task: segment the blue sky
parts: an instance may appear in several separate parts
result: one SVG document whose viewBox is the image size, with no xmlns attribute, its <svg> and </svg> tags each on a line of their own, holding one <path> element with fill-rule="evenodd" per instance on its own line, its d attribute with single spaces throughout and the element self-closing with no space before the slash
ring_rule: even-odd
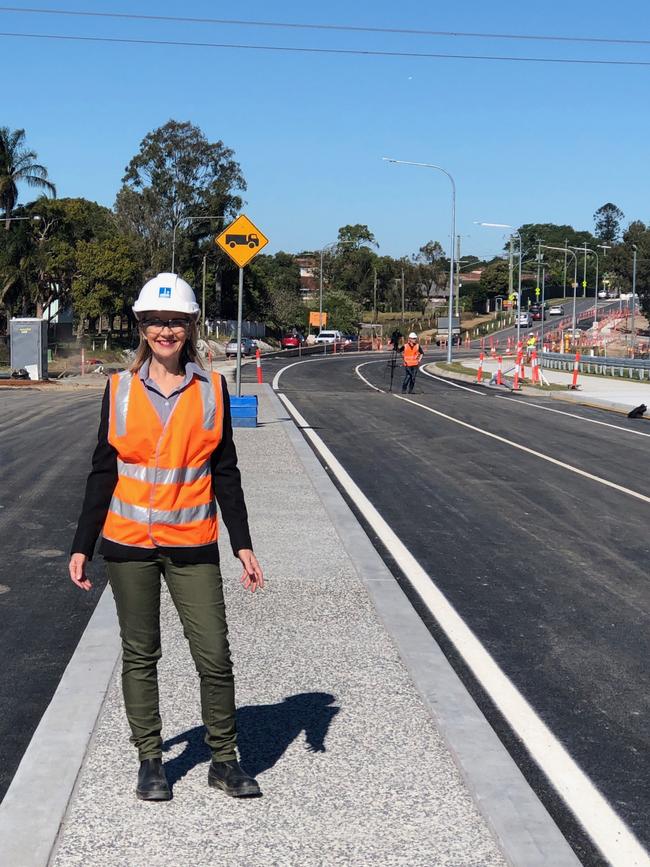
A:
<svg viewBox="0 0 650 867">
<path fill-rule="evenodd" d="M 577 228 L 592 228 L 592 213 L 605 202 L 614 201 L 630 219 L 650 220 L 650 184 L 648 168 L 650 67 L 580 66 L 463 60 L 292 54 L 208 48 L 90 44 L 0 37 L 3 73 L 0 124 L 24 130 L 62 196 L 83 196 L 111 206 L 125 167 L 145 134 L 171 118 L 197 123 L 211 140 L 221 139 L 234 150 L 248 183 L 245 211 L 271 240 L 271 250 L 314 249 L 333 241 L 341 224 L 368 223 L 385 254 L 408 255 L 431 238 L 449 246 L 449 181 L 437 172 L 385 164 L 381 156 L 441 164 L 454 175 L 458 189 L 458 229 L 465 251 L 487 256 L 502 248 L 503 232 L 476 227 L 473 221 L 571 223 Z M 624 0 L 614 6 L 600 2 L 547 3 L 542 9 L 518 2 L 444 4 L 403 0 L 399 3 L 331 0 L 326 4 L 248 0 L 244 3 L 110 0 L 39 0 L 39 8 L 122 12 L 427 29 L 626 38 L 644 38 L 636 29 L 647 17 L 645 3 Z M 650 47 L 432 37 L 73 18 L 0 12 L 0 31 L 427 52 L 650 60 Z"/>
</svg>

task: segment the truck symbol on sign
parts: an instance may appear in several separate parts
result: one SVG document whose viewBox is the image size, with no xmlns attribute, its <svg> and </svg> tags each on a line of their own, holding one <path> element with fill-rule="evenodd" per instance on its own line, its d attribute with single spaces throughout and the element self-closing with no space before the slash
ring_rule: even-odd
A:
<svg viewBox="0 0 650 867">
<path fill-rule="evenodd" d="M 226 243 L 230 248 L 234 248 L 239 245 L 246 246 L 246 245 L 252 249 L 258 246 L 260 242 L 257 233 L 249 233 L 248 235 L 244 234 L 226 234 Z"/>
</svg>

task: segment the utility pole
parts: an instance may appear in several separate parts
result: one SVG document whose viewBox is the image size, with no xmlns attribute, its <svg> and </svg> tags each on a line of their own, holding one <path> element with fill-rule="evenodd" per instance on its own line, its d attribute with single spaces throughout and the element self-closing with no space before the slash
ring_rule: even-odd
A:
<svg viewBox="0 0 650 867">
<path fill-rule="evenodd" d="M 402 322 L 406 321 L 405 320 L 405 286 L 404 269 L 402 266 L 401 273 L 401 295 L 402 317 Z"/>
<path fill-rule="evenodd" d="M 373 268 L 374 273 L 373 296 L 373 314 L 374 324 L 378 323 L 377 322 L 377 272 L 376 268 Z"/>
<path fill-rule="evenodd" d="M 541 249 L 542 239 L 538 239 L 537 264 L 536 286 L 539 290 L 540 286 L 540 280 L 541 258 Z M 536 292 L 537 300 L 539 297 Z"/>
<path fill-rule="evenodd" d="M 564 251 L 564 259 L 563 282 L 563 298 L 566 298 L 567 269 L 568 240 L 568 239 L 565 239 Z"/>
<path fill-rule="evenodd" d="M 323 262 L 324 258 L 323 254 L 323 250 L 321 248 L 320 255 L 320 261 L 319 284 L 319 331 L 322 331 L 322 324 L 323 302 Z"/>
<path fill-rule="evenodd" d="M 584 242 L 584 253 L 583 276 L 583 298 L 587 297 L 586 296 L 586 289 L 587 281 L 586 277 L 587 269 L 587 242 Z"/>
<path fill-rule="evenodd" d="M 204 339 L 206 336 L 205 312 L 206 300 L 206 266 L 207 254 L 204 254 L 203 258 L 202 279 L 202 320 L 201 329 Z"/>
</svg>

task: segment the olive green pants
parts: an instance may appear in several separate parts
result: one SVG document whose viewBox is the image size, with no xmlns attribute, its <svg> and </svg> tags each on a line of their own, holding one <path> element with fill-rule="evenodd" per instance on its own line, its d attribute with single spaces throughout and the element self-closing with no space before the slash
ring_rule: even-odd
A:
<svg viewBox="0 0 650 867">
<path fill-rule="evenodd" d="M 214 759 L 223 761 L 235 758 L 236 733 L 235 716 L 234 681 L 229 645 L 221 576 L 218 566 L 210 564 L 174 564 L 167 556 L 149 561 L 107 562 L 108 575 L 117 607 L 123 651 L 122 684 L 126 713 L 132 734 L 131 741 L 138 749 L 140 760 L 162 756 L 161 723 L 157 674 L 157 663 L 161 656 L 160 617 L 161 573 L 164 578 L 179 616 L 199 675 L 202 715 L 207 731 L 205 739 Z"/>
</svg>

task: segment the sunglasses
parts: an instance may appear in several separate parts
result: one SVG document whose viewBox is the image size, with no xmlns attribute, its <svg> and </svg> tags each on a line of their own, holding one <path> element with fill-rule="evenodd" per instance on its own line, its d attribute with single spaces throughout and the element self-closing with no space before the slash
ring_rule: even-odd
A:
<svg viewBox="0 0 650 867">
<path fill-rule="evenodd" d="M 174 318 L 165 320 L 158 318 L 144 319 L 141 324 L 144 329 L 153 329 L 159 331 L 166 327 L 172 330 L 186 330 L 190 324 L 190 319 L 186 318 Z"/>
</svg>

